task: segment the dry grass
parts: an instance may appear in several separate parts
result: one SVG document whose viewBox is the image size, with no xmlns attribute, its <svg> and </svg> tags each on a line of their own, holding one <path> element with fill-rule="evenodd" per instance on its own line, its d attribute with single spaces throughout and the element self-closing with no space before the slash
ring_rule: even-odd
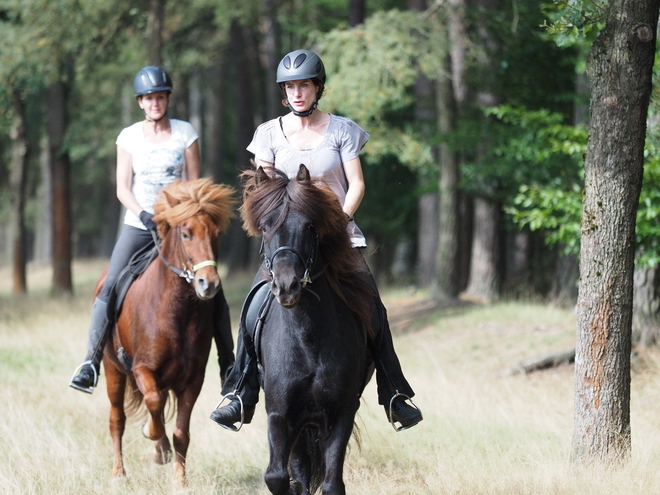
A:
<svg viewBox="0 0 660 495">
<path fill-rule="evenodd" d="M 361 448 L 352 442 L 344 473 L 349 494 L 549 494 L 660 494 L 660 479 L 656 474 L 660 456 L 659 420 L 660 355 L 650 354 L 644 368 L 634 373 L 632 406 L 633 456 L 629 464 L 617 470 L 572 471 L 569 466 L 573 393 L 571 366 L 530 375 L 503 376 L 501 371 L 526 358 L 572 347 L 576 321 L 573 312 L 538 305 L 506 303 L 487 307 L 470 306 L 429 312 L 415 321 L 406 320 L 406 330 L 394 339 L 406 374 L 417 391 L 417 403 L 424 409 L 425 421 L 411 430 L 394 434 L 377 402 L 374 382 L 367 387 L 358 420 L 361 432 Z M 128 425 L 124 439 L 125 462 L 130 481 L 118 485 L 110 481 L 112 454 L 107 422 L 109 408 L 103 385 L 90 397 L 67 387 L 71 374 L 84 353 L 93 284 L 103 261 L 75 264 L 76 297 L 56 300 L 49 296 L 50 272 L 45 268 L 30 268 L 30 296 L 10 296 L 8 269 L 0 269 L 0 442 L 0 494 L 171 494 L 171 467 L 151 463 L 152 443 L 141 436 L 139 422 Z M 194 411 L 188 465 L 191 490 L 198 494 L 267 494 L 262 478 L 268 459 L 264 411 L 258 411 L 255 422 L 236 434 L 221 429 L 206 418 L 218 401 L 219 387 L 217 363 L 208 366 L 207 381 Z M 393 320 L 424 297 L 398 290 L 384 294 Z M 251 276 L 224 281 L 231 308 L 237 313 Z"/>
</svg>

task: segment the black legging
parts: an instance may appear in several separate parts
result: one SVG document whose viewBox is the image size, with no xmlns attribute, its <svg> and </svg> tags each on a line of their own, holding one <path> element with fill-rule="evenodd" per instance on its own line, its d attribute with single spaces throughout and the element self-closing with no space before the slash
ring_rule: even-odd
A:
<svg viewBox="0 0 660 495">
<path fill-rule="evenodd" d="M 97 297 L 102 301 L 107 303 L 111 291 L 115 284 L 116 280 L 120 273 L 128 264 L 133 255 L 150 244 L 154 243 L 152 235 L 150 231 L 141 229 L 128 225 L 124 225 L 119 237 L 113 249 L 110 260 L 105 282 L 101 291 Z"/>
</svg>

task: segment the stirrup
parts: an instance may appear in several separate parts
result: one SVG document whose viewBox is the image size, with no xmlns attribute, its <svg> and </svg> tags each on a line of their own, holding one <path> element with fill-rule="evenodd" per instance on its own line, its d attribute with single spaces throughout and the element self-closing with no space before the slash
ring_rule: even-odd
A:
<svg viewBox="0 0 660 495">
<path fill-rule="evenodd" d="M 70 386 L 75 389 L 91 394 L 97 385 L 99 376 L 97 371 L 91 360 L 86 360 L 77 367 L 74 371 L 72 376 L 70 380 Z M 90 365 L 94 375 L 94 383 L 88 388 L 83 388 L 78 386 L 73 383 L 73 380 L 85 365 Z"/>
<path fill-rule="evenodd" d="M 242 399 L 240 395 L 238 395 L 238 391 L 237 389 L 232 392 L 223 396 L 221 400 L 214 409 L 214 411 L 220 408 L 222 404 L 226 401 L 230 401 L 234 398 L 238 399 L 240 406 L 241 418 L 238 427 L 231 425 L 226 425 L 219 423 L 215 423 L 228 430 L 236 432 L 240 431 L 244 423 L 244 405 Z"/>
<path fill-rule="evenodd" d="M 390 400 L 388 408 L 388 418 L 394 430 L 397 432 L 409 429 L 416 425 L 418 423 L 408 426 L 401 426 L 397 427 L 392 417 L 392 407 L 394 400 L 398 397 L 405 397 L 404 402 L 408 402 L 412 407 L 421 413 L 421 411 L 412 398 L 405 394 L 401 393 L 397 390 L 393 396 Z"/>
</svg>

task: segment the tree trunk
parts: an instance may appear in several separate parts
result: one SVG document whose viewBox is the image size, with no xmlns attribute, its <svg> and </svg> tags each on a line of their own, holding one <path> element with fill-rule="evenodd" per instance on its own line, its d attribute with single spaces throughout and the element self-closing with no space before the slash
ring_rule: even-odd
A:
<svg viewBox="0 0 660 495">
<path fill-rule="evenodd" d="M 501 285 L 500 262 L 501 246 L 501 213 L 499 205 L 490 199 L 495 191 L 488 184 L 482 184 L 485 191 L 483 196 L 475 199 L 474 237 L 468 287 L 466 291 L 468 296 L 486 302 L 499 299 Z M 499 12 L 501 0 L 471 0 L 471 4 L 482 18 L 475 23 L 475 34 L 481 48 L 477 64 L 477 78 L 480 84 L 471 88 L 470 93 L 474 95 L 473 101 L 480 109 L 494 106 L 500 103 L 499 95 L 495 91 L 496 85 L 497 66 L 501 47 L 499 39 L 489 28 L 489 23 L 484 17 Z M 484 143 L 477 151 L 477 162 L 487 160 L 486 152 L 487 147 Z M 481 136 L 483 143 L 488 136 Z"/>
<path fill-rule="evenodd" d="M 262 46 L 260 51 L 261 57 L 261 64 L 264 70 L 264 86 L 266 105 L 266 113 L 264 121 L 269 120 L 281 115 L 283 107 L 281 103 L 282 97 L 278 86 L 276 80 L 277 67 L 281 56 L 279 52 L 279 45 L 280 33 L 279 24 L 277 20 L 278 6 L 276 0 L 261 0 L 263 14 L 261 18 Z"/>
<path fill-rule="evenodd" d="M 253 105 L 252 75 L 250 69 L 250 64 L 245 62 L 250 56 L 248 50 L 246 38 L 248 34 L 238 20 L 233 20 L 230 30 L 231 34 L 230 50 L 229 51 L 235 74 L 236 74 L 234 84 L 232 84 L 236 124 L 235 131 L 237 146 L 235 166 L 236 171 L 244 170 L 248 166 L 251 155 L 246 149 L 254 134 Z M 247 268 L 249 260 L 249 248 L 248 241 L 237 218 L 231 224 L 228 234 L 229 239 L 228 266 L 230 272 Z"/>
<path fill-rule="evenodd" d="M 458 243 L 459 243 L 458 222 L 459 209 L 458 204 L 458 190 L 459 170 L 458 156 L 447 143 L 440 144 L 439 157 L 440 167 L 438 229 L 438 243 L 436 256 L 434 294 L 440 298 L 456 298 L 459 293 L 459 286 Z M 438 119 L 438 125 L 441 135 L 446 135 L 455 129 L 455 106 L 450 71 L 450 59 L 448 55 L 445 63 L 447 76 L 437 83 Z"/>
<path fill-rule="evenodd" d="M 572 459 L 575 464 L 587 464 L 595 461 L 609 463 L 620 461 L 629 457 L 631 445 L 630 410 L 630 360 L 636 215 L 643 174 L 643 157 L 648 105 L 652 87 L 652 71 L 655 52 L 655 42 L 660 0 L 612 0 L 609 7 L 606 26 L 592 46 L 587 63 L 587 74 L 592 86 L 590 134 L 585 161 L 585 188 L 582 223 L 576 350 L 574 424 Z"/>
<path fill-rule="evenodd" d="M 43 133 L 39 142 L 39 160 L 40 182 L 38 190 L 38 197 L 39 211 L 36 219 L 34 247 L 34 260 L 52 263 L 53 231 L 52 190 L 53 192 L 50 161 L 50 148 L 47 133 Z"/>
<path fill-rule="evenodd" d="M 417 261 L 416 265 L 417 279 L 417 284 L 421 287 L 427 287 L 432 285 L 434 281 L 435 268 L 438 239 L 438 191 L 421 195 L 417 202 L 418 208 L 418 220 L 419 224 L 417 238 Z"/>
<path fill-rule="evenodd" d="M 349 0 L 349 11 L 348 22 L 350 27 L 354 27 L 364 22 L 366 13 L 366 0 Z"/>
<path fill-rule="evenodd" d="M 13 125 L 10 132 L 11 144 L 11 159 L 9 188 L 10 200 L 10 222 L 12 262 L 12 289 L 14 293 L 27 293 L 26 267 L 27 261 L 27 253 L 24 209 L 26 198 L 28 144 L 26 132 L 25 105 L 20 91 L 15 88 L 12 92 L 13 116 Z"/>
<path fill-rule="evenodd" d="M 638 346 L 642 348 L 646 348 L 655 345 L 660 339 L 660 270 L 657 268 L 642 268 L 635 270 L 634 275 L 632 334 L 632 346 Z"/>
<path fill-rule="evenodd" d="M 500 243 L 499 239 L 500 225 L 500 209 L 498 204 L 483 198 L 476 198 L 474 210 L 475 225 L 471 259 L 469 283 L 466 292 L 468 297 L 486 303 L 499 299 L 500 282 L 499 267 Z"/>
<path fill-rule="evenodd" d="M 148 52 L 147 54 L 149 65 L 162 66 L 163 61 L 162 54 L 163 43 L 162 36 L 162 31 L 165 13 L 165 4 L 166 0 L 150 0 L 149 5 L 149 10 L 147 24 L 147 40 Z"/>
<path fill-rule="evenodd" d="M 51 169 L 53 217 L 53 290 L 56 295 L 73 293 L 71 267 L 72 257 L 69 194 L 69 176 L 70 166 L 68 153 L 64 147 L 64 140 L 68 122 L 67 113 L 68 89 L 64 81 L 60 80 L 52 84 L 48 91 L 47 129 L 49 136 L 49 158 Z"/>
</svg>

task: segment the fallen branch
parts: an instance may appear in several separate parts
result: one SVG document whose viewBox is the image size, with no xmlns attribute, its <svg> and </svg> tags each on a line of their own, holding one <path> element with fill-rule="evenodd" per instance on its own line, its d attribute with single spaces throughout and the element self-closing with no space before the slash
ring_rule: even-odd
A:
<svg viewBox="0 0 660 495">
<path fill-rule="evenodd" d="M 548 354 L 527 360 L 521 362 L 504 372 L 505 375 L 513 375 L 523 373 L 525 374 L 541 370 L 557 367 L 563 365 L 574 363 L 575 359 L 575 349 L 558 353 Z"/>
</svg>

